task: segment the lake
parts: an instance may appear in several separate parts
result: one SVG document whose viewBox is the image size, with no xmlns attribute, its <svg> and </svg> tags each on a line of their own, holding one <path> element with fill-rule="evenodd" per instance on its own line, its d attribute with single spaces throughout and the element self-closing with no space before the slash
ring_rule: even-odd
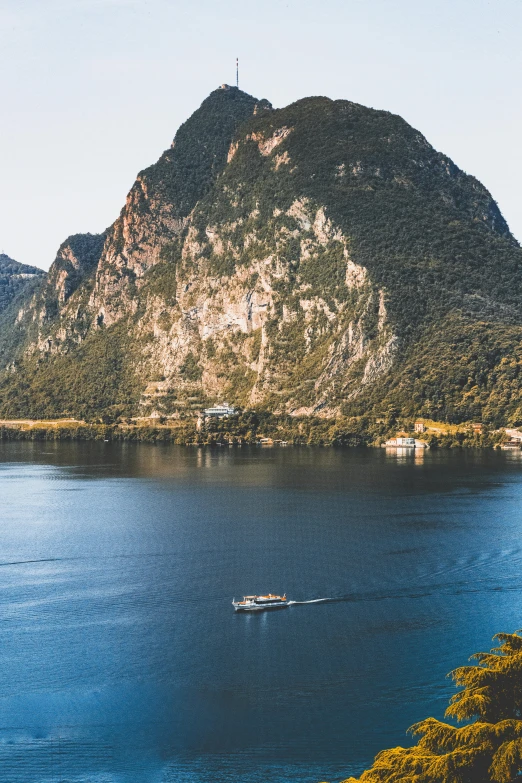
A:
<svg viewBox="0 0 522 783">
<path fill-rule="evenodd" d="M 522 459 L 510 453 L 434 451 L 414 456 L 377 450 L 348 450 L 236 448 L 205 449 L 131 444 L 0 443 L 0 770 L 8 783 L 237 783 L 337 781 L 360 772 L 380 749 L 409 741 L 404 732 L 410 724 L 429 715 L 441 718 L 454 686 L 444 675 L 475 651 L 489 649 L 492 634 L 522 627 Z M 334 600 L 253 615 L 233 613 L 231 598 L 265 591 L 280 592 L 297 601 L 325 598 Z"/>
</svg>

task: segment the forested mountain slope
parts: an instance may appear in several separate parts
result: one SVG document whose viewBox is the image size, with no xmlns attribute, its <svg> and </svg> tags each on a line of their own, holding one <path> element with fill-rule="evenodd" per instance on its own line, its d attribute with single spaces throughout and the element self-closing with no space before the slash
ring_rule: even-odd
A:
<svg viewBox="0 0 522 783">
<path fill-rule="evenodd" d="M 295 414 L 335 415 L 423 415 L 455 421 L 481 418 L 493 424 L 522 421 L 519 405 L 522 334 L 521 276 L 522 252 L 487 189 L 432 147 L 423 136 L 398 116 L 349 102 L 310 97 L 279 110 L 236 89 L 224 86 L 211 94 L 179 130 L 172 145 L 154 165 L 139 174 L 120 216 L 104 235 L 70 238 L 61 248 L 42 290 L 19 308 L 2 361 L 6 368 L 0 378 L 0 411 L 9 416 L 75 415 L 92 417 L 108 409 L 118 416 L 152 411 L 178 415 L 224 396 L 236 404 Z"/>
<path fill-rule="evenodd" d="M 3 253 L 0 256 L 0 313 L 5 310 L 15 297 L 25 288 L 32 283 L 35 279 L 45 277 L 45 272 L 41 269 L 35 267 L 19 263 Z"/>
</svg>

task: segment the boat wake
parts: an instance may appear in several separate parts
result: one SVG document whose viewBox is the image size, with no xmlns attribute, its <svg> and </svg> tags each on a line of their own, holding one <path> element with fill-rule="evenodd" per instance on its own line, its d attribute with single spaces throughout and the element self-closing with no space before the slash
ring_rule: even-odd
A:
<svg viewBox="0 0 522 783">
<path fill-rule="evenodd" d="M 288 605 L 301 605 L 317 603 L 333 602 L 339 600 L 334 598 L 320 598 L 316 599 L 313 599 L 305 601 L 288 601 Z"/>
</svg>

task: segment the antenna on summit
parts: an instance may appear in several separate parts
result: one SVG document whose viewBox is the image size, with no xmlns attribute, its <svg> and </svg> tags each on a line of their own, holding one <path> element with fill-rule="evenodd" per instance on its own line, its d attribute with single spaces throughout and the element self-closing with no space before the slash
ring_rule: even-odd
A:
<svg viewBox="0 0 522 783">
<path fill-rule="evenodd" d="M 237 56 L 236 61 L 236 88 L 239 88 L 239 60 Z"/>
</svg>

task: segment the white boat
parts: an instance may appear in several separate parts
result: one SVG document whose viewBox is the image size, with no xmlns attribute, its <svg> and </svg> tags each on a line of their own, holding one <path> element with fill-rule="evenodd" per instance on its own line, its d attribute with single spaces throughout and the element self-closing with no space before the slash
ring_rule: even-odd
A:
<svg viewBox="0 0 522 783">
<path fill-rule="evenodd" d="M 237 602 L 233 599 L 232 604 L 236 612 L 237 611 L 258 611 L 272 609 L 278 609 L 285 608 L 289 605 L 287 601 L 286 594 L 282 596 L 271 594 L 261 595 L 244 596 L 243 600 Z"/>
</svg>

